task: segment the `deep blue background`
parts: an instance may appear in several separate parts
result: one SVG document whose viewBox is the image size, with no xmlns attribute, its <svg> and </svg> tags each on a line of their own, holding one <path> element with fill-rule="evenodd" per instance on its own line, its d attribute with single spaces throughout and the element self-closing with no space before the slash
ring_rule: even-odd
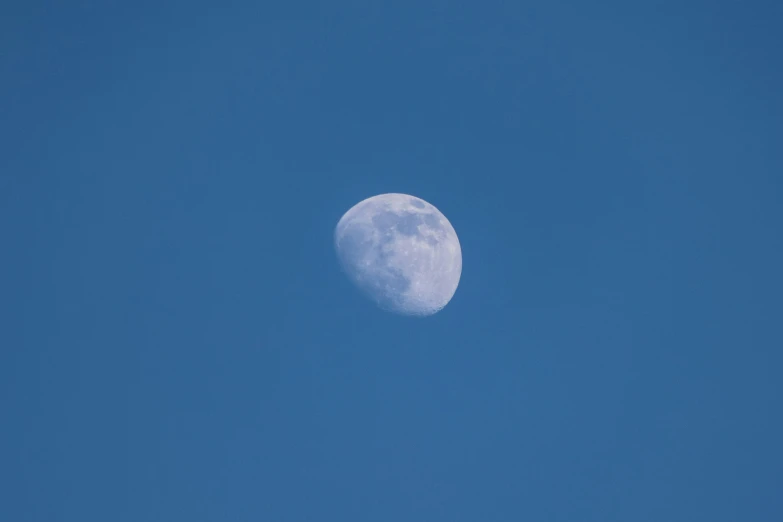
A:
<svg viewBox="0 0 783 522">
<path fill-rule="evenodd" d="M 5 2 L 0 16 L 0 521 L 601 521 L 783 521 L 783 413 L 781 306 L 783 251 L 783 67 L 781 2 L 505 2 L 356 0 L 331 2 L 96 2 Z M 443 210 L 459 234 L 465 259 L 461 284 L 451 304 L 429 319 L 402 318 L 377 310 L 340 274 L 332 246 L 332 231 L 341 214 L 362 199 L 383 192 L 409 192 Z"/>
</svg>

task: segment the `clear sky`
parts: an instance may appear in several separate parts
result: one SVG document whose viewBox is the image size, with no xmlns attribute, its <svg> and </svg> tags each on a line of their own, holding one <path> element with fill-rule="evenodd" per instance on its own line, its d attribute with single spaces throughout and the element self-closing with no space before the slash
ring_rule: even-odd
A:
<svg viewBox="0 0 783 522">
<path fill-rule="evenodd" d="M 781 307 L 783 252 L 783 66 L 783 9 L 780 2 L 350 1 L 316 2 L 11 2 L 0 8 L 0 520 L 9 522 L 334 521 L 346 522 L 695 521 L 783 521 L 783 411 Z M 450 305 L 431 318 L 413 319 L 382 312 L 358 293 L 339 269 L 331 239 L 339 216 L 362 199 L 385 192 L 411 193 L 436 205 L 451 221 L 461 240 L 464 265 L 461 283 Z"/>
</svg>

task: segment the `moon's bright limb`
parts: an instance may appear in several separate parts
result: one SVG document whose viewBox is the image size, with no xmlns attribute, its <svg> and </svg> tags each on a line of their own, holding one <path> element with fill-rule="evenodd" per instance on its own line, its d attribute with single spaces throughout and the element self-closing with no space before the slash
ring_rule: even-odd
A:
<svg viewBox="0 0 783 522">
<path fill-rule="evenodd" d="M 360 202 L 345 213 L 337 224 L 334 235 L 336 251 L 342 267 L 354 283 L 383 309 L 406 315 L 431 315 L 443 308 L 455 293 L 461 276 L 462 264 L 461 248 L 454 228 L 442 213 L 430 203 L 413 196 L 393 193 L 375 196 Z"/>
</svg>

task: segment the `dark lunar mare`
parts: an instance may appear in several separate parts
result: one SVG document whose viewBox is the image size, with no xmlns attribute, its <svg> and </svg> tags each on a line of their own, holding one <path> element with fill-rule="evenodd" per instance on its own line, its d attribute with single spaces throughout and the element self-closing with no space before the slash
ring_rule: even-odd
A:
<svg viewBox="0 0 783 522">
<path fill-rule="evenodd" d="M 391 231 L 396 230 L 400 233 L 406 236 L 415 236 L 419 235 L 418 225 L 424 224 L 435 230 L 444 230 L 438 217 L 434 214 L 429 213 L 425 214 L 404 211 L 398 214 L 398 213 L 387 211 L 378 214 L 372 218 L 373 223 L 379 231 L 383 231 L 385 236 L 391 236 Z"/>
<path fill-rule="evenodd" d="M 419 232 L 418 227 L 423 221 L 420 214 L 410 213 L 405 213 L 399 217 L 396 226 L 397 231 L 406 236 L 416 236 Z"/>
</svg>

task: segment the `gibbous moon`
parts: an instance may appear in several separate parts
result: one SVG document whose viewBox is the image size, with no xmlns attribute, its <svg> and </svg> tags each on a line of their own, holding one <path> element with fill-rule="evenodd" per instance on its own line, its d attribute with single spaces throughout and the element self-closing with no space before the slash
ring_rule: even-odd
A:
<svg viewBox="0 0 783 522">
<path fill-rule="evenodd" d="M 442 213 L 431 204 L 414 196 L 393 193 L 375 196 L 360 202 L 345 213 L 336 226 L 334 237 L 337 254 L 343 270 L 358 288 L 383 309 L 405 315 L 427 316 L 438 312 L 450 301 L 456 290 L 461 276 L 462 264 L 461 248 L 454 228 Z"/>
</svg>

